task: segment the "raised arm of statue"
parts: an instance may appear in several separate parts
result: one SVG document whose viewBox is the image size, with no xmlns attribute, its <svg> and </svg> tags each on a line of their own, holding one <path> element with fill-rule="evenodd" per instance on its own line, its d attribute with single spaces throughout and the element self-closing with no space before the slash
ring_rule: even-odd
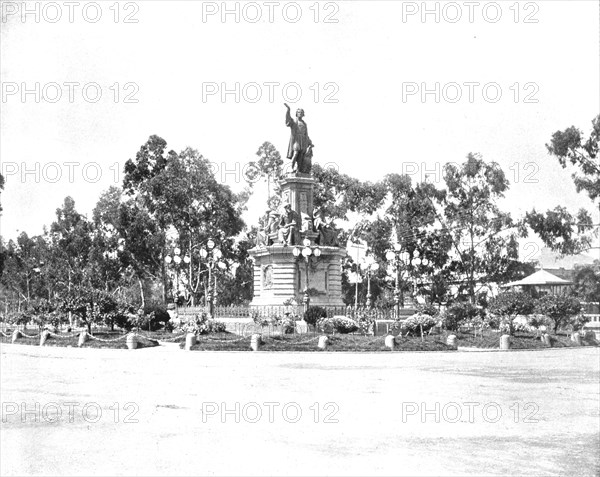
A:
<svg viewBox="0 0 600 477">
<path fill-rule="evenodd" d="M 294 121 L 291 116 L 290 111 L 290 107 L 286 104 L 288 103 L 284 103 L 286 107 L 286 126 L 289 127 L 293 125 L 294 123 Z"/>
</svg>

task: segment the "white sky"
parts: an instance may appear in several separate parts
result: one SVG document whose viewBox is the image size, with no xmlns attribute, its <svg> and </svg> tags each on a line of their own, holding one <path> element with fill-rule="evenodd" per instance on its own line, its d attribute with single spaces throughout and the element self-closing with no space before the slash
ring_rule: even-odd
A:
<svg viewBox="0 0 600 477">
<path fill-rule="evenodd" d="M 7 183 L 2 199 L 1 235 L 15 238 L 17 230 L 35 234 L 51 223 L 66 194 L 73 197 L 80 212 L 90 213 L 101 192 L 115 182 L 114 163 L 121 167 L 153 133 L 166 139 L 170 150 L 192 146 L 217 164 L 247 164 L 263 141 L 272 141 L 284 156 L 290 132 L 285 126 L 282 88 L 276 86 L 272 103 L 267 86 L 262 86 L 263 99 L 255 103 L 217 95 L 202 98 L 203 83 L 268 83 L 299 83 L 303 97 L 292 108 L 303 107 L 315 149 L 315 162 L 338 164 L 341 171 L 362 179 L 377 180 L 389 172 L 405 172 L 412 162 L 431 169 L 448 161 L 461 162 L 469 151 L 482 153 L 485 160 L 500 162 L 512 183 L 505 206 L 517 216 L 534 207 L 544 210 L 559 205 L 594 209 L 585 194 L 577 194 L 569 174 L 544 149 L 553 132 L 574 124 L 588 134 L 599 109 L 598 1 L 569 1 L 498 2 L 502 16 L 495 24 L 485 20 L 496 16 L 496 7 L 485 1 L 475 7 L 471 23 L 467 3 L 427 2 L 428 9 L 440 8 L 439 23 L 431 13 L 422 21 L 420 11 L 403 19 L 403 13 L 421 7 L 421 2 L 363 1 L 321 2 L 319 23 L 314 21 L 315 1 L 299 2 L 303 16 L 296 24 L 283 19 L 283 6 L 291 19 L 296 10 L 285 1 L 274 7 L 273 23 L 269 21 L 269 5 L 257 1 L 264 20 L 250 23 L 257 10 L 250 5 L 237 23 L 233 14 L 223 23 L 218 13 L 203 20 L 202 9 L 221 8 L 221 2 L 121 1 L 119 23 L 114 23 L 114 1 L 98 2 L 103 16 L 95 24 L 84 20 L 81 10 L 90 2 L 79 2 L 71 24 L 67 4 L 56 2 L 63 15 L 55 24 L 56 7 L 40 3 L 40 23 L 31 16 L 7 15 L 1 22 L 1 72 L 4 92 L 20 91 L 2 98 L 0 156 Z M 75 86 L 72 104 L 66 86 L 58 103 L 38 102 L 33 94 L 21 97 L 22 82 L 31 90 L 37 81 L 43 87 L 53 82 L 99 83 L 103 97 L 96 103 L 84 101 L 81 86 Z M 455 104 L 430 94 L 422 101 L 419 94 L 403 98 L 403 84 L 414 83 L 434 88 L 434 83 L 462 85 L 463 98 Z M 502 98 L 496 103 L 486 102 L 481 87 L 494 81 L 502 88 Z M 255 224 L 266 194 L 255 193 L 246 222 Z M 84 180 L 82 166 L 99 163 L 102 176 L 97 183 Z M 336 103 L 324 103 L 325 83 L 337 84 Z M 128 82 L 137 84 L 136 104 L 123 102 Z M 225 180 L 236 191 L 244 185 L 231 174 Z M 12 12 L 20 3 L 2 1 L 3 14 Z M 467 82 L 477 82 L 473 103 L 469 103 Z M 66 162 L 79 163 L 71 183 Z M 51 183 L 57 172 L 49 163 L 61 164 L 62 179 Z M 121 95 L 117 104 L 110 86 L 119 82 Z M 533 90 L 537 103 L 524 103 L 524 97 Z M 317 82 L 321 93 L 317 101 L 310 87 Z M 519 101 L 514 103 L 514 83 L 520 84 Z M 45 88 L 51 99 L 57 94 L 53 86 Z M 87 5 L 87 17 L 94 18 L 95 8 Z M 122 22 L 129 12 L 138 23 Z M 24 163 L 34 173 L 21 176 Z M 323 22 L 329 12 L 338 23 Z M 457 90 L 449 88 L 446 96 L 453 98 Z M 537 23 L 523 22 L 528 13 Z M 457 8 L 463 17 L 454 24 Z"/>
</svg>

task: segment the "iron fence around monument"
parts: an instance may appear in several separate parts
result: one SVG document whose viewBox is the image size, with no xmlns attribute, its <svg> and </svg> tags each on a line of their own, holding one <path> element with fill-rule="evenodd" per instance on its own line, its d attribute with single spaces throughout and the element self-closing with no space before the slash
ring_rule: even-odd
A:
<svg viewBox="0 0 600 477">
<path fill-rule="evenodd" d="M 308 337 L 319 335 L 320 331 L 311 326 L 304 325 L 304 329 L 298 325 L 291 330 L 280 321 L 287 317 L 298 320 L 304 316 L 304 307 L 300 305 L 280 306 L 214 306 L 214 319 L 225 323 L 227 331 L 242 336 L 249 336 L 256 333 L 266 336 L 273 336 L 285 334 L 302 334 Z M 416 310 L 408 308 L 400 309 L 398 316 L 395 309 L 390 308 L 339 306 L 324 306 L 328 317 L 339 316 L 345 316 L 364 323 L 365 319 L 372 323 L 367 328 L 361 327 L 355 334 L 383 335 L 388 334 L 398 319 L 402 320 L 415 313 Z M 181 307 L 177 309 L 179 319 L 183 320 L 192 319 L 196 316 L 209 313 L 208 307 L 202 306 L 195 307 Z"/>
<path fill-rule="evenodd" d="M 304 307 L 301 305 L 261 306 L 215 306 L 213 319 L 257 319 L 284 318 L 287 316 L 301 318 L 304 316 Z M 411 308 L 401 308 L 398 315 L 395 308 L 384 308 L 360 306 L 356 308 L 352 306 L 322 306 L 326 311 L 328 317 L 339 316 L 346 316 L 355 319 L 394 320 L 403 319 L 414 314 L 416 310 Z M 178 307 L 177 311 L 180 318 L 185 317 L 192 317 L 203 314 L 208 314 L 210 309 L 206 306 L 198 306 L 194 307 Z"/>
</svg>

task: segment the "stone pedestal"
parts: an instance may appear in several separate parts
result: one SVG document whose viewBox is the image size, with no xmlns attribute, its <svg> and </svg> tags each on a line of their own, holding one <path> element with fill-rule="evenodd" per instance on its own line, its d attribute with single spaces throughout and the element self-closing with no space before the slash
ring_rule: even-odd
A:
<svg viewBox="0 0 600 477">
<path fill-rule="evenodd" d="M 315 180 L 307 174 L 297 174 L 295 175 L 289 175 L 280 181 L 282 200 L 282 204 L 290 204 L 292 209 L 299 215 L 301 220 L 302 213 L 312 217 L 314 188 Z M 300 222 L 298 226 L 302 225 Z"/>
<path fill-rule="evenodd" d="M 254 262 L 254 296 L 251 306 L 279 306 L 291 299 L 302 305 L 308 275 L 308 287 L 311 305 L 328 306 L 343 306 L 341 283 L 341 262 L 346 253 L 345 248 L 323 244 L 317 244 L 319 233 L 313 229 L 313 200 L 315 180 L 309 174 L 290 174 L 280 181 L 282 200 L 282 206 L 288 203 L 296 215 L 299 243 L 287 245 L 278 242 L 276 234 L 270 234 L 273 244 L 268 246 L 260 245 L 248 251 Z M 293 255 L 294 246 L 303 249 L 303 240 L 309 240 L 312 248 L 318 246 L 321 253 L 320 257 L 310 256 L 308 261 L 301 255 L 297 257 Z"/>
<path fill-rule="evenodd" d="M 292 253 L 294 246 L 289 246 L 274 245 L 269 247 L 254 248 L 248 252 L 254 259 L 254 296 L 251 306 L 278 306 L 291 299 L 295 299 L 298 304 L 302 304 L 306 282 L 306 274 L 308 269 L 310 305 L 329 306 L 343 306 L 341 283 L 341 260 L 346 254 L 345 249 L 338 247 L 320 247 L 322 253 L 320 258 L 310 257 L 308 267 L 304 257 L 296 258 Z"/>
</svg>

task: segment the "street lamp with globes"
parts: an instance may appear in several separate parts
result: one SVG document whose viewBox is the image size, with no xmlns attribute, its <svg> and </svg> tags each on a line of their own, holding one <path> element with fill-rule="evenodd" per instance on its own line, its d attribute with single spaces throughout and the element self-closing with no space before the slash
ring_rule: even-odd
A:
<svg viewBox="0 0 600 477">
<path fill-rule="evenodd" d="M 213 270 L 215 266 L 222 270 L 226 269 L 226 264 L 221 260 L 222 256 L 222 253 L 220 249 L 216 247 L 215 241 L 212 238 L 207 240 L 206 244 L 206 248 L 202 247 L 199 251 L 201 258 L 207 261 L 208 267 L 208 288 L 207 292 L 208 296 L 209 312 L 210 317 L 214 319 L 214 308 L 217 302 L 217 278 L 215 273 L 214 280 L 214 285 L 212 280 Z"/>
<path fill-rule="evenodd" d="M 214 240 L 209 238 L 206 242 L 206 247 L 202 247 L 198 252 L 202 260 L 207 260 L 208 264 L 208 279 L 207 300 L 209 307 L 209 313 L 212 318 L 217 299 L 216 282 L 216 273 L 214 279 L 214 284 L 212 276 L 214 267 L 216 266 L 221 269 L 225 269 L 227 267 L 225 263 L 221 261 L 222 255 L 221 250 L 217 248 Z M 165 256 L 165 262 L 169 265 L 173 263 L 175 265 L 177 292 L 179 289 L 179 268 L 184 264 L 189 266 L 192 261 L 191 251 L 203 243 L 194 246 L 182 257 L 181 249 L 177 247 L 173 249 L 173 254 Z M 190 267 L 190 274 L 191 274 L 191 266 Z M 191 280 L 191 275 L 188 279 Z"/>
<path fill-rule="evenodd" d="M 182 260 L 181 256 L 181 252 L 180 248 L 176 247 L 173 250 L 172 255 L 165 255 L 165 263 L 168 265 L 174 264 L 176 280 L 175 292 L 176 292 L 175 300 L 177 300 L 177 296 L 179 295 L 179 269 L 183 260 L 187 264 L 190 260 L 187 254 Z"/>
<path fill-rule="evenodd" d="M 305 312 L 308 308 L 310 300 L 309 291 L 309 262 L 311 256 L 317 259 L 321 256 L 321 249 L 317 246 L 311 246 L 311 241 L 308 239 L 304 239 L 302 248 L 295 246 L 292 252 L 294 256 L 298 259 L 304 258 L 305 264 L 305 276 L 306 274 L 304 293 L 303 300 L 304 308 Z"/>
<path fill-rule="evenodd" d="M 371 309 L 372 304 L 371 285 L 370 287 L 371 279 L 371 274 L 379 269 L 379 263 L 376 262 L 373 256 L 369 256 L 365 258 L 365 261 L 360 265 L 366 271 L 367 279 L 367 284 L 366 307 Z"/>
<path fill-rule="evenodd" d="M 400 308 L 404 306 L 403 294 L 401 288 L 401 273 L 403 269 L 416 268 L 422 265 L 426 267 L 429 263 L 429 261 L 426 257 L 421 258 L 418 250 L 413 251 L 413 256 L 412 260 L 408 251 L 402 249 L 401 244 L 395 244 L 394 247 L 386 252 L 386 259 L 393 264 L 395 272 L 395 282 L 394 299 L 396 311 L 396 317 L 399 317 Z M 415 294 L 416 292 L 416 284 L 415 286 Z"/>
<path fill-rule="evenodd" d="M 413 271 L 413 300 L 416 302 L 417 290 L 417 276 L 414 270 L 419 268 L 421 266 L 426 266 L 430 264 L 429 260 L 425 257 L 421 257 L 420 251 L 416 250 L 413 253 L 413 258 L 410 263 Z"/>
</svg>

